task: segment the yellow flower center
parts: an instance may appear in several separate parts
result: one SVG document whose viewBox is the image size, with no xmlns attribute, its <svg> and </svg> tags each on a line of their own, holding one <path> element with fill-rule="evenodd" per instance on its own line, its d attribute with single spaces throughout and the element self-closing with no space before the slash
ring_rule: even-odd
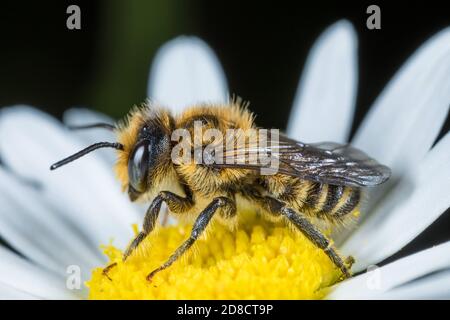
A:
<svg viewBox="0 0 450 320">
<path fill-rule="evenodd" d="M 150 283 L 146 280 L 146 276 L 163 263 L 190 234 L 191 225 L 184 225 L 161 227 L 143 241 L 139 248 L 124 264 L 121 260 L 122 252 L 111 244 L 105 247 L 104 251 L 112 263 L 118 264 L 108 272 L 109 278 L 102 274 L 102 268 L 93 269 L 91 280 L 87 282 L 90 299 L 320 299 L 326 295 L 328 287 L 338 281 L 341 273 L 332 263 L 322 250 L 317 248 L 299 232 L 291 230 L 281 223 L 273 223 L 254 214 L 242 214 L 238 226 L 234 231 L 217 223 L 210 226 L 207 236 L 198 240 L 188 253 L 167 269 L 156 274 Z"/>
</svg>

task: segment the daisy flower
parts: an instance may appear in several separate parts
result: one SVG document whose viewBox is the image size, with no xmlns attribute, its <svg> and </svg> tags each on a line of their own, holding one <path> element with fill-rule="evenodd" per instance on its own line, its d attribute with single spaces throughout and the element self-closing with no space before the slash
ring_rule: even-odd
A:
<svg viewBox="0 0 450 320">
<path fill-rule="evenodd" d="M 191 226 L 178 223 L 163 226 L 146 240 L 144 248 L 125 263 L 120 262 L 121 252 L 133 237 L 133 225 L 141 225 L 146 207 L 131 202 L 122 192 L 111 170 L 116 156 L 108 150 L 100 151 L 56 172 L 49 172 L 50 164 L 94 142 L 116 140 L 112 133 L 99 130 L 80 132 L 69 131 L 59 121 L 29 106 L 4 107 L 0 113 L 0 152 L 4 166 L 0 168 L 0 234 L 10 247 L 0 247 L 0 299 L 138 298 L 327 298 L 331 299 L 404 298 L 450 298 L 450 242 L 419 252 L 378 268 L 374 265 L 393 255 L 416 237 L 450 206 L 450 137 L 448 133 L 433 146 L 447 115 L 450 102 L 450 29 L 445 29 L 434 36 L 419 48 L 398 71 L 371 108 L 351 143 L 392 169 L 393 176 L 387 183 L 374 189 L 356 227 L 332 236 L 342 254 L 355 256 L 353 271 L 359 274 L 339 283 L 340 274 L 323 253 L 301 235 L 281 225 L 266 221 L 250 212 L 240 214 L 243 221 L 234 232 L 216 225 L 208 238 L 200 240 L 195 253 L 158 275 L 150 285 L 144 276 L 165 259 L 188 234 Z M 298 88 L 288 126 L 288 135 L 301 141 L 348 141 L 354 111 L 357 88 L 357 42 L 355 32 L 348 21 L 339 21 L 327 29 L 312 47 Z M 170 107 L 175 114 L 187 106 L 201 102 L 226 102 L 228 94 L 226 80 L 219 62 L 210 48 L 200 40 L 192 37 L 180 37 L 164 45 L 157 54 L 150 73 L 148 96 L 158 103 Z M 106 116 L 84 109 L 70 109 L 64 115 L 64 123 L 72 125 L 113 121 Z M 101 274 L 102 268 L 115 261 L 120 263 L 111 272 L 112 281 Z"/>
</svg>

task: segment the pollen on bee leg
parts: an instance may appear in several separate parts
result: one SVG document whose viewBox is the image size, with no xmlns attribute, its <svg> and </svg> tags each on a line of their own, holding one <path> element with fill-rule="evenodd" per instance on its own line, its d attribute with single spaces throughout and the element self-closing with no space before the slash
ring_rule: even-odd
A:
<svg viewBox="0 0 450 320">
<path fill-rule="evenodd" d="M 162 265 L 184 240 L 189 236 L 192 226 L 186 224 L 161 227 L 158 233 L 150 234 L 143 242 L 143 249 L 139 250 L 124 263 L 121 259 L 122 252 L 111 244 L 103 248 L 110 261 L 106 264 L 117 263 L 109 272 L 112 281 L 102 275 L 103 266 L 92 270 L 92 278 L 87 283 L 90 299 L 321 299 L 329 292 L 328 287 L 339 281 L 341 274 L 324 252 L 316 247 L 303 235 L 288 228 L 281 222 L 271 222 L 252 212 L 238 213 L 238 226 L 233 230 L 219 223 L 212 224 L 207 237 L 203 237 L 196 242 L 194 248 L 168 268 L 155 274 L 150 284 L 146 279 L 148 274 Z"/>
</svg>

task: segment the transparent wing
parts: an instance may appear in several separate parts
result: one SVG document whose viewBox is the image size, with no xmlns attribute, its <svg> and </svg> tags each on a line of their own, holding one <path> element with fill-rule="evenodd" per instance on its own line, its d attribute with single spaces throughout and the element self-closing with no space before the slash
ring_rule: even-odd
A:
<svg viewBox="0 0 450 320">
<path fill-rule="evenodd" d="M 259 161 L 249 161 L 249 159 L 255 159 L 258 155 L 265 153 L 274 160 L 278 160 L 278 165 L 277 172 L 284 174 L 322 183 L 329 184 L 358 187 L 365 186 L 374 186 L 382 183 L 390 177 L 391 172 L 389 168 L 377 162 L 362 151 L 347 144 L 341 144 L 330 142 L 326 142 L 311 144 L 306 144 L 289 138 L 284 136 L 279 136 L 279 142 L 268 146 L 251 145 L 247 144 L 245 148 L 238 148 L 231 150 L 225 150 L 223 164 L 212 164 L 221 168 L 227 167 L 251 169 L 269 168 L 270 164 Z M 233 158 L 236 163 L 231 163 Z"/>
</svg>

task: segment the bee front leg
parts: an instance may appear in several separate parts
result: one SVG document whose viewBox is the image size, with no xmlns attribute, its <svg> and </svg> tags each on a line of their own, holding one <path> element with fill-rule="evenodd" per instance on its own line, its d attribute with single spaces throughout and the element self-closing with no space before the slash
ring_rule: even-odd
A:
<svg viewBox="0 0 450 320">
<path fill-rule="evenodd" d="M 314 245 L 323 250 L 332 262 L 342 271 L 343 275 L 347 278 L 351 276 L 350 268 L 354 258 L 350 257 L 345 261 L 341 258 L 325 235 L 324 235 L 302 214 L 293 210 L 293 209 L 286 207 L 284 203 L 274 198 L 269 197 L 265 197 L 266 206 L 272 213 L 282 215 L 306 236 Z"/>
<path fill-rule="evenodd" d="M 123 261 L 125 261 L 139 245 L 151 232 L 154 228 L 159 215 L 162 202 L 165 202 L 171 211 L 176 213 L 180 213 L 184 212 L 188 210 L 192 207 L 193 203 L 190 193 L 185 197 L 178 196 L 178 195 L 168 191 L 162 191 L 153 201 L 150 206 L 145 216 L 142 230 L 136 237 L 129 246 L 125 252 L 123 256 Z"/>
<path fill-rule="evenodd" d="M 181 213 L 187 211 L 192 207 L 193 203 L 192 197 L 190 192 L 186 192 L 187 196 L 183 197 L 168 191 L 162 191 L 152 202 L 147 211 L 144 219 L 142 231 L 138 233 L 138 234 L 127 248 L 122 258 L 124 263 L 139 245 L 153 230 L 159 215 L 162 202 L 165 202 L 171 211 L 177 213 Z M 117 263 L 113 263 L 104 268 L 102 273 L 109 279 L 108 272 L 117 265 Z"/>
<path fill-rule="evenodd" d="M 137 235 L 127 248 L 122 257 L 122 260 L 124 263 L 127 259 L 139 245 L 151 232 L 153 230 L 159 215 L 161 206 L 164 199 L 161 195 L 158 195 L 153 201 L 148 209 L 144 218 L 143 226 L 142 230 Z"/>
<path fill-rule="evenodd" d="M 147 276 L 147 280 L 151 281 L 154 275 L 159 272 L 167 268 L 171 265 L 189 249 L 195 242 L 206 228 L 214 214 L 216 213 L 219 208 L 223 208 L 227 207 L 229 213 L 232 211 L 236 212 L 236 206 L 234 201 L 228 198 L 224 197 L 217 197 L 200 213 L 196 220 L 194 224 L 189 238 L 180 246 L 176 250 L 163 265 L 154 270 Z"/>
</svg>

